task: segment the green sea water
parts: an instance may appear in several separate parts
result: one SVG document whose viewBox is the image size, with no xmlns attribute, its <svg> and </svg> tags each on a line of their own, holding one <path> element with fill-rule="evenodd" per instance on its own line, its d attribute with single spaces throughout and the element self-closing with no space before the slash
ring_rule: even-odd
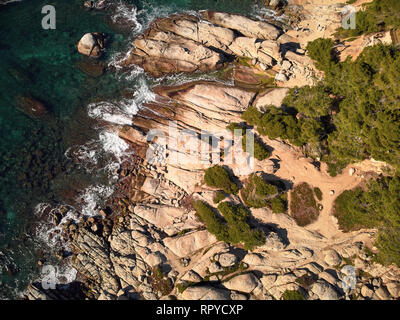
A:
<svg viewBox="0 0 400 320">
<path fill-rule="evenodd" d="M 89 174 L 74 160 L 65 156 L 66 151 L 71 147 L 82 145 L 98 137 L 99 122 L 87 116 L 87 105 L 92 102 L 118 99 L 126 89 L 134 86 L 133 80 L 122 80 L 115 71 L 110 70 L 100 77 L 94 77 L 83 72 L 79 64 L 91 62 L 77 53 L 76 45 L 82 35 L 88 32 L 105 32 L 110 38 L 107 54 L 96 63 L 107 65 L 112 59 L 114 54 L 127 52 L 135 34 L 110 23 L 110 11 L 83 10 L 83 0 L 25 0 L 0 6 L 0 215 L 0 298 L 15 298 L 26 286 L 28 282 L 38 276 L 37 260 L 43 256 L 42 244 L 36 237 L 35 229 L 41 222 L 35 214 L 35 207 L 40 203 L 46 202 L 54 205 L 70 201 L 81 190 L 102 177 Z M 158 0 L 154 1 L 124 1 L 137 6 L 136 16 L 131 18 L 138 21 L 135 32 L 139 32 L 155 17 L 178 11 L 208 9 L 248 14 L 254 12 L 255 0 L 181 0 L 177 1 Z M 50 112 L 44 118 L 36 119 L 19 110 L 17 102 L 20 96 L 30 96 L 43 102 Z M 56 30 L 44 30 L 41 23 L 43 16 L 41 12 L 43 5 L 53 5 L 56 10 Z"/>
</svg>

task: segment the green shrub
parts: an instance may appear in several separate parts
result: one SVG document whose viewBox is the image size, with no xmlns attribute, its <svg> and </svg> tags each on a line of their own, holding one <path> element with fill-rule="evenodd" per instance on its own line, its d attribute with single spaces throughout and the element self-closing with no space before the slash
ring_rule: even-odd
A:
<svg viewBox="0 0 400 320">
<path fill-rule="evenodd" d="M 218 191 L 217 191 L 213 199 L 213 201 L 216 205 L 217 204 L 223 200 L 226 196 L 225 192 L 224 192 L 220 190 Z"/>
<path fill-rule="evenodd" d="M 351 231 L 363 228 L 374 228 L 378 229 L 378 237 L 374 244 L 379 249 L 375 257 L 376 261 L 383 264 L 389 264 L 394 263 L 400 266 L 400 209 L 400 178 L 397 174 L 395 177 L 385 177 L 369 183 L 365 191 L 359 187 L 352 190 L 343 192 L 336 200 L 334 206 L 334 214 L 337 218 L 342 231 Z"/>
<path fill-rule="evenodd" d="M 254 174 L 252 174 L 249 178 L 245 188 L 241 191 L 241 195 L 246 206 L 256 208 L 260 208 L 265 207 L 268 203 L 268 199 L 277 194 L 278 190 L 276 186 L 266 182 L 260 177 Z"/>
<path fill-rule="evenodd" d="M 364 4 L 365 9 L 357 12 L 356 19 L 356 29 L 347 29 L 340 28 L 336 35 L 343 38 L 376 32 L 391 29 L 391 28 L 400 26 L 400 2 L 397 0 L 375 0 L 371 3 Z"/>
<path fill-rule="evenodd" d="M 210 206 L 204 202 L 200 200 L 192 202 L 192 204 L 195 210 L 200 221 L 205 224 L 208 231 L 216 236 L 219 241 L 228 241 L 228 231 L 227 227 L 222 220 L 221 220 Z"/>
<path fill-rule="evenodd" d="M 229 194 L 237 194 L 239 189 L 235 182 L 233 182 L 231 177 L 228 171 L 224 167 L 217 165 L 214 166 L 206 170 L 204 179 L 206 184 L 211 187 L 220 188 L 225 192 Z"/>
<path fill-rule="evenodd" d="M 282 295 L 281 299 L 284 300 L 305 300 L 303 293 L 298 290 L 286 290 Z"/>
<path fill-rule="evenodd" d="M 327 38 L 320 38 L 308 43 L 307 48 L 308 54 L 312 59 L 316 61 L 316 66 L 317 68 L 326 72 L 329 71 L 334 63 L 334 57 L 333 52 L 334 40 Z"/>
<path fill-rule="evenodd" d="M 285 98 L 283 101 L 283 105 L 294 109 L 298 112 L 308 117 L 316 118 L 329 115 L 334 101 L 329 95 L 329 88 L 320 83 L 315 86 L 303 86 L 305 87 L 291 89 L 289 94 Z"/>
<path fill-rule="evenodd" d="M 220 211 L 227 223 L 228 227 L 229 242 L 236 244 L 243 243 L 246 250 L 251 250 L 257 246 L 265 244 L 265 235 L 263 231 L 251 229 L 247 221 L 249 217 L 247 210 L 244 207 L 227 202 L 223 202 L 218 205 L 219 212 Z"/>
<path fill-rule="evenodd" d="M 249 124 L 255 126 L 257 126 L 261 118 L 262 114 L 256 107 L 252 106 L 251 106 L 247 108 L 247 109 L 242 115 L 242 119 L 246 121 Z"/>
<path fill-rule="evenodd" d="M 271 208 L 274 213 L 283 213 L 287 211 L 287 201 L 282 198 L 281 196 L 278 196 L 270 200 L 270 204 Z"/>
<path fill-rule="evenodd" d="M 319 201 L 322 201 L 323 195 L 321 190 L 317 187 L 314 188 L 314 193 L 316 197 Z"/>
<path fill-rule="evenodd" d="M 235 244 L 243 243 L 246 250 L 251 250 L 255 247 L 265 244 L 265 235 L 263 231 L 259 230 L 251 229 L 247 221 L 249 217 L 247 210 L 243 206 L 237 205 L 227 202 L 223 202 L 218 205 L 218 209 L 224 218 L 219 218 L 212 208 L 207 204 L 201 200 L 197 200 L 192 204 L 199 218 L 199 220 L 205 224 L 208 231 L 216 236 L 217 240 Z"/>
<path fill-rule="evenodd" d="M 301 125 L 298 121 L 294 115 L 287 112 L 280 108 L 273 107 L 268 109 L 266 113 L 264 113 L 260 120 L 257 128 L 258 132 L 262 135 L 267 136 L 272 139 L 280 138 L 289 140 L 293 144 L 297 146 L 301 146 L 305 143 L 301 139 Z"/>
<path fill-rule="evenodd" d="M 266 159 L 270 157 L 271 153 L 263 143 L 258 137 L 254 136 L 254 145 L 253 143 L 254 149 L 254 158 L 255 158 L 261 161 Z M 241 130 L 242 142 L 242 148 L 244 152 L 248 152 L 247 147 L 246 131 L 243 127 L 236 123 L 232 123 L 226 127 L 226 128 L 234 133 L 235 131 L 233 130 Z"/>
</svg>

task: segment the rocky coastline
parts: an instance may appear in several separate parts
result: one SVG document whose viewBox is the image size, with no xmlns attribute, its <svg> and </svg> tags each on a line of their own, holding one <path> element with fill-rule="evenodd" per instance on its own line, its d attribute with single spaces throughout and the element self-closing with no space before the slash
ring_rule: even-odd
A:
<svg viewBox="0 0 400 320">
<path fill-rule="evenodd" d="M 280 106 L 289 89 L 298 86 L 311 85 L 322 75 L 308 56 L 301 29 L 284 30 L 272 24 L 242 16 L 220 12 L 202 11 L 196 15 L 176 14 L 155 20 L 149 28 L 135 40 L 133 49 L 120 66 L 127 69 L 138 66 L 154 77 L 177 74 L 212 73 L 218 75 L 215 81 L 195 81 L 173 86 L 159 85 L 153 88 L 156 97 L 155 101 L 146 103 L 132 120 L 132 124 L 119 127 L 119 136 L 127 142 L 134 153 L 131 161 L 120 169 L 117 191 L 97 217 L 82 219 L 79 224 L 70 221 L 62 226 L 64 241 L 70 244 L 71 253 L 60 253 L 60 259 L 67 259 L 78 272 L 78 278 L 68 287 L 58 285 L 56 290 L 42 288 L 40 283 L 31 283 L 24 296 L 29 299 L 88 299 L 111 300 L 143 299 L 148 300 L 164 299 L 203 300 L 210 299 L 233 300 L 249 299 L 280 300 L 286 291 L 301 291 L 307 300 L 328 300 L 349 299 L 354 294 L 360 299 L 398 299 L 400 295 L 400 270 L 394 266 L 382 266 L 370 260 L 364 249 L 370 246 L 375 235 L 374 229 L 342 233 L 330 213 L 334 199 L 340 192 L 357 186 L 372 169 L 370 163 L 354 165 L 335 178 L 328 177 L 325 166 L 318 168 L 304 156 L 302 150 L 283 141 L 261 137 L 263 143 L 272 150 L 272 156 L 264 160 L 254 159 L 254 171 L 272 176 L 284 182 L 287 189 L 302 182 L 313 181 L 324 193 L 323 207 L 318 221 L 306 227 L 300 227 L 289 213 L 275 214 L 269 208 L 251 209 L 250 223 L 265 232 L 265 243 L 251 251 L 216 239 L 199 219 L 192 205 L 192 200 L 201 200 L 215 207 L 213 200 L 217 191 L 204 184 L 205 170 L 214 164 L 210 161 L 197 161 L 200 153 L 187 154 L 184 140 L 178 142 L 177 150 L 166 150 L 158 139 L 149 139 L 149 133 L 157 131 L 159 137 L 176 138 L 170 130 L 170 122 L 175 123 L 178 131 L 186 130 L 193 133 L 192 138 L 200 144 L 202 131 L 217 137 L 229 124 L 242 122 L 241 116 L 251 105 L 260 110 L 269 105 Z M 364 271 L 357 275 L 357 286 L 350 291 L 342 284 L 347 275 L 342 267 L 350 264 Z M 99 56 L 103 48 L 102 41 L 90 34 L 84 40 L 90 44 L 79 51 L 89 56 Z M 229 167 L 243 185 L 250 175 L 241 173 L 241 165 L 228 163 Z M 327 14 L 332 18 L 325 22 L 330 28 L 340 6 L 338 1 Z M 240 195 L 229 195 L 226 200 L 238 204 L 244 203 Z M 170 162 L 172 151 L 177 152 L 184 161 Z M 308 39 L 317 38 L 323 25 L 319 27 Z M 302 11 L 303 20 L 316 12 Z"/>
</svg>

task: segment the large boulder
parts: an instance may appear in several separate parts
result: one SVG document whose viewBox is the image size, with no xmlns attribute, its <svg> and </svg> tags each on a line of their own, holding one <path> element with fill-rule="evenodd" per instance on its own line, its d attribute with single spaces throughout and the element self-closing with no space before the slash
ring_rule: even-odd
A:
<svg viewBox="0 0 400 320">
<path fill-rule="evenodd" d="M 134 213 L 138 216 L 144 219 L 157 227 L 161 229 L 170 236 L 172 236 L 183 230 L 193 229 L 197 227 L 201 226 L 200 221 L 195 220 L 194 215 L 187 215 L 184 209 L 172 206 L 160 205 L 137 205 L 134 209 Z"/>
<path fill-rule="evenodd" d="M 324 258 L 325 262 L 327 265 L 332 267 L 337 266 L 341 264 L 342 260 L 341 256 L 336 251 L 332 249 L 325 252 L 325 256 Z"/>
<path fill-rule="evenodd" d="M 221 12 L 209 11 L 204 11 L 200 14 L 206 19 L 217 25 L 223 26 L 223 27 L 239 31 L 242 34 L 246 36 L 260 39 L 271 40 L 276 40 L 279 36 L 281 32 L 277 27 L 271 24 L 261 21 L 256 21 L 246 17 L 238 15 Z"/>
<path fill-rule="evenodd" d="M 270 89 L 264 92 L 260 93 L 257 97 L 254 102 L 254 106 L 258 108 L 260 111 L 263 107 L 272 106 L 281 107 L 282 103 L 282 102 L 286 96 L 289 90 L 288 88 L 273 88 L 275 89 Z"/>
<path fill-rule="evenodd" d="M 214 235 L 213 235 L 206 230 L 201 230 L 203 231 L 198 231 L 190 233 L 180 237 L 169 238 L 165 238 L 163 241 L 165 246 L 173 252 L 173 253 L 179 257 L 186 257 L 203 248 L 211 245 L 217 241 Z"/>
<path fill-rule="evenodd" d="M 182 298 L 185 300 L 230 300 L 230 292 L 226 290 L 214 288 L 214 287 L 206 285 L 207 286 L 200 286 L 190 287 L 185 290 L 182 294 Z"/>
<path fill-rule="evenodd" d="M 250 293 L 258 286 L 259 282 L 259 281 L 256 276 L 252 273 L 248 273 L 240 275 L 239 275 L 223 283 L 223 284 L 227 289 L 232 290 L 238 291 L 246 293 Z"/>
<path fill-rule="evenodd" d="M 281 61 L 281 55 L 279 52 L 279 45 L 274 41 L 267 41 L 259 42 L 256 38 L 244 37 L 237 37 L 232 43 L 229 48 L 234 54 L 240 57 L 244 57 L 252 59 L 255 59 L 266 66 L 271 66 L 275 65 L 279 61 Z"/>
<path fill-rule="evenodd" d="M 238 259 L 237 258 L 234 254 L 230 253 L 222 253 L 217 256 L 217 259 L 219 263 L 222 267 L 230 267 L 236 264 Z"/>
<path fill-rule="evenodd" d="M 84 55 L 92 57 L 100 57 L 102 53 L 105 46 L 105 38 L 104 34 L 96 32 L 94 33 L 87 33 L 83 36 L 82 37 L 78 43 L 78 52 Z"/>
<path fill-rule="evenodd" d="M 245 111 L 250 104 L 256 93 L 230 86 L 222 85 L 217 83 L 207 82 L 198 82 L 186 87 L 187 88 L 176 88 L 179 90 L 170 91 L 162 90 L 162 88 L 156 88 L 156 92 L 161 95 L 165 96 L 184 103 L 189 106 L 191 106 L 204 113 L 204 115 L 223 120 L 231 113 L 231 117 Z"/>
<path fill-rule="evenodd" d="M 182 72 L 193 72 L 198 71 L 207 72 L 220 68 L 225 60 L 224 55 L 201 44 L 192 40 L 179 36 L 170 32 L 166 32 L 149 29 L 151 30 L 138 37 L 135 41 L 135 48 L 131 51 L 130 55 L 123 63 L 123 65 L 129 65 L 133 64 L 138 65 L 153 76 L 158 77 L 166 74 L 170 74 Z"/>
<path fill-rule="evenodd" d="M 321 279 L 316 282 L 312 285 L 311 291 L 318 296 L 320 300 L 337 300 L 341 297 L 340 296 L 334 286 L 333 286 L 324 280 L 321 280 Z"/>
<path fill-rule="evenodd" d="M 190 15 L 172 15 L 171 17 L 158 19 L 155 23 L 160 30 L 172 32 L 180 36 L 200 43 L 208 47 L 215 48 L 231 54 L 229 47 L 234 40 L 235 36 L 233 31 L 229 29 L 213 25 L 204 21 L 200 21 L 197 17 Z"/>
</svg>

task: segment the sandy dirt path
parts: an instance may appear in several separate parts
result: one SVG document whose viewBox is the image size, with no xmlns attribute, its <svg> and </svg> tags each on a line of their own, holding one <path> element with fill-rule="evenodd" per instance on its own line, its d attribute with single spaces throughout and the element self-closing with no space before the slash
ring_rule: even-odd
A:
<svg viewBox="0 0 400 320">
<path fill-rule="evenodd" d="M 343 170 L 342 174 L 332 177 L 327 173 L 327 165 L 324 163 L 321 164 L 321 169 L 319 170 L 313 165 L 311 159 L 305 158 L 299 149 L 288 145 L 280 141 L 275 140 L 263 139 L 266 143 L 274 148 L 272 158 L 278 158 L 280 167 L 275 174 L 278 178 L 289 180 L 295 185 L 305 182 L 314 187 L 320 188 L 323 194 L 323 199 L 320 203 L 324 206 L 317 221 L 304 228 L 306 229 L 317 232 L 328 239 L 334 240 L 347 235 L 339 230 L 336 218 L 331 215 L 332 209 L 335 200 L 343 191 L 353 189 L 364 180 L 362 173 L 358 168 L 356 173 L 351 176 L 349 173 L 350 168 L 363 167 L 359 165 L 350 165 Z M 262 171 L 262 162 L 255 165 L 257 170 Z M 334 190 L 334 194 L 330 195 L 330 190 Z"/>
</svg>

